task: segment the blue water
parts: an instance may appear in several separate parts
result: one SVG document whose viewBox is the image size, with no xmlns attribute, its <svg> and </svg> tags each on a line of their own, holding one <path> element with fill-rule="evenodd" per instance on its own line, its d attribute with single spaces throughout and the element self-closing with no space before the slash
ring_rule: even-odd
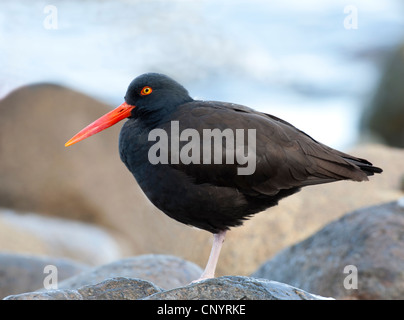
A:
<svg viewBox="0 0 404 320">
<path fill-rule="evenodd" d="M 404 4 L 399 0 L 372 1 L 364 0 L 346 2 L 338 0 L 319 1 L 311 0 L 294 1 L 290 0 L 278 1 L 259 0 L 241 1 L 186 0 L 166 1 L 115 1 L 75 0 L 71 1 L 1 0 L 0 5 L 0 98 L 21 85 L 37 82 L 55 82 L 83 92 L 112 105 L 120 104 L 130 81 L 137 75 L 150 71 L 166 73 L 179 81 L 188 88 L 192 96 L 202 99 L 229 101 L 246 105 L 278 116 L 292 123 L 318 140 L 337 148 L 347 149 L 358 140 L 357 124 L 361 113 L 369 100 L 380 76 L 380 68 L 391 50 L 404 40 Z M 344 29 L 344 22 L 348 14 L 343 12 L 346 5 L 353 5 L 357 10 L 358 29 Z M 56 9 L 57 29 L 49 29 L 49 5 Z"/>
</svg>

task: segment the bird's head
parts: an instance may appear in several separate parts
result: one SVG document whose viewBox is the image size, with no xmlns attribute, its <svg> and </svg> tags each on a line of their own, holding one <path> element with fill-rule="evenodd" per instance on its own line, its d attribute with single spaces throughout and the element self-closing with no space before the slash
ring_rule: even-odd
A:
<svg viewBox="0 0 404 320">
<path fill-rule="evenodd" d="M 165 75 L 156 73 L 147 73 L 137 77 L 130 83 L 125 96 L 125 102 L 115 109 L 106 114 L 83 129 L 68 141 L 64 146 L 69 146 L 76 143 L 109 127 L 126 118 L 137 117 L 149 114 L 165 114 L 171 112 L 176 106 L 193 100 L 184 87 L 172 79 Z"/>
<path fill-rule="evenodd" d="M 192 100 L 189 96 L 188 92 L 182 85 L 165 75 L 157 73 L 146 73 L 136 78 L 130 83 L 125 96 L 125 100 L 128 105 L 136 106 L 135 112 L 132 114 L 141 113 L 146 113 L 158 111 L 159 112 L 168 112 L 180 104 L 188 102 Z"/>
</svg>

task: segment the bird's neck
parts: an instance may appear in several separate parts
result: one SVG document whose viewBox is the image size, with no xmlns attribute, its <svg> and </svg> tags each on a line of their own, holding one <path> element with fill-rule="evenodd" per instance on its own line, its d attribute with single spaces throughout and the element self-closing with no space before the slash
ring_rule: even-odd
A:
<svg viewBox="0 0 404 320">
<path fill-rule="evenodd" d="M 152 129 L 156 127 L 162 120 L 166 116 L 160 112 L 155 111 L 151 110 L 137 110 L 139 111 L 134 114 L 134 118 L 139 121 L 137 121 L 137 122 L 142 124 L 145 128 Z"/>
</svg>

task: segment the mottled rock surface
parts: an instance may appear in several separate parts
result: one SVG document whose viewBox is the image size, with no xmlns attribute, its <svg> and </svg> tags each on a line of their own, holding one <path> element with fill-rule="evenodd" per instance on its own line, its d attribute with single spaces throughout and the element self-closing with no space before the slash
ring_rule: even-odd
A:
<svg viewBox="0 0 404 320">
<path fill-rule="evenodd" d="M 325 296 L 331 296 L 338 299 L 404 299 L 404 205 L 402 200 L 357 210 L 329 224 L 317 233 L 305 240 L 282 251 L 259 268 L 252 276 L 266 278 L 287 283 L 317 294 Z"/>
<path fill-rule="evenodd" d="M 122 277 L 117 278 L 108 279 L 97 284 L 84 286 L 77 289 L 69 289 L 51 290 L 44 292 L 33 292 L 10 296 L 7 297 L 3 300 L 132 300 L 141 299 L 162 290 L 150 282 L 139 279 L 133 279 Z"/>
<path fill-rule="evenodd" d="M 109 279 L 97 284 L 84 286 L 77 289 L 65 289 L 26 293 L 12 296 L 8 296 L 5 300 L 133 300 L 137 299 L 156 300 L 317 300 L 323 298 L 285 284 L 267 280 L 244 277 L 223 277 L 211 279 L 166 291 L 164 291 L 150 282 L 138 279 L 133 279 L 121 277 L 117 278 Z"/>
<path fill-rule="evenodd" d="M 148 300 L 313 300 L 322 299 L 322 297 L 316 296 L 297 288 L 281 283 L 264 279 L 260 279 L 237 276 L 224 276 L 217 278 L 209 279 L 198 283 L 194 283 L 187 286 L 157 293 L 147 297 Z"/>
</svg>

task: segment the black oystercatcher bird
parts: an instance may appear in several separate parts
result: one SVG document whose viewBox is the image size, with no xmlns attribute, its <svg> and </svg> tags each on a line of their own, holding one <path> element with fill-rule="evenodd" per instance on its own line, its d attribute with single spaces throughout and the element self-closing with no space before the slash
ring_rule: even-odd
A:
<svg viewBox="0 0 404 320">
<path fill-rule="evenodd" d="M 380 168 L 374 166 L 368 161 L 333 149 L 315 140 L 289 123 L 272 115 L 259 112 L 244 106 L 222 102 L 193 100 L 183 86 L 165 75 L 154 73 L 148 73 L 135 78 L 129 85 L 123 104 L 86 127 L 65 144 L 69 146 L 111 126 L 121 120 L 128 118 L 120 133 L 119 144 L 120 157 L 137 181 L 142 190 L 155 206 L 175 220 L 213 233 L 214 241 L 206 268 L 199 280 L 213 277 L 226 231 L 241 224 L 252 215 L 278 204 L 279 200 L 298 192 L 302 187 L 342 180 L 365 181 L 369 175 L 383 172 Z"/>
</svg>

